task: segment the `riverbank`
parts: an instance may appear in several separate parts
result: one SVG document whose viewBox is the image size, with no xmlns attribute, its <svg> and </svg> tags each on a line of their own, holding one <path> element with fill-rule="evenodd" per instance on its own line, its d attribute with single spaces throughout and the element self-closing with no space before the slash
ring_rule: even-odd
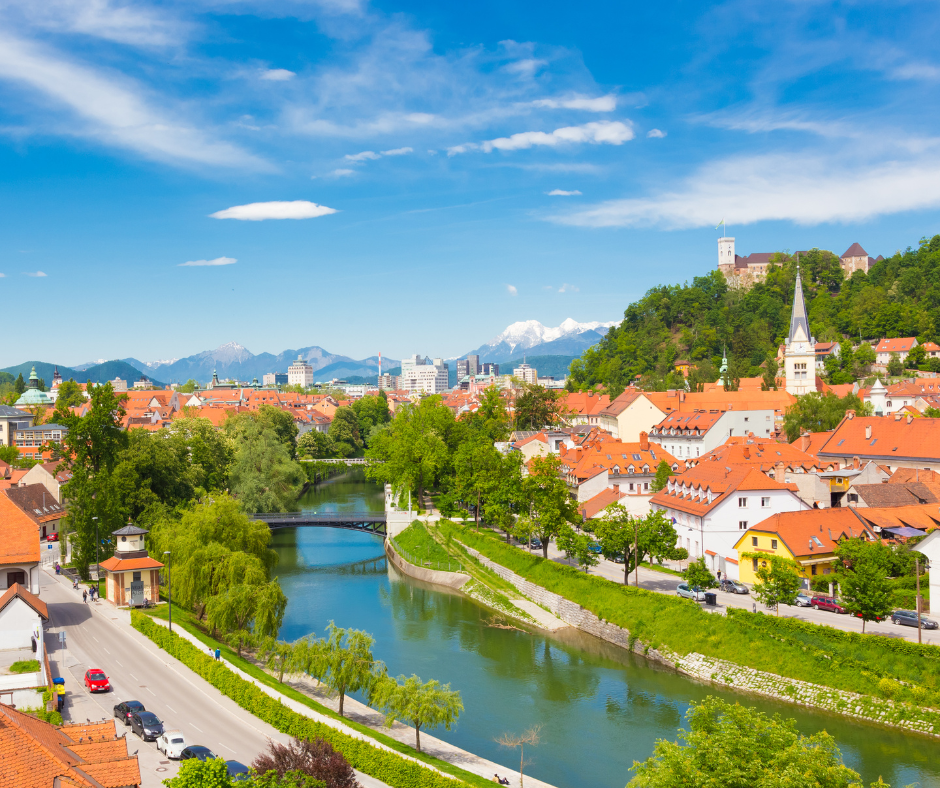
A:
<svg viewBox="0 0 940 788">
<path fill-rule="evenodd" d="M 738 611 L 731 617 L 710 616 L 692 602 L 619 585 L 530 555 L 493 537 L 450 522 L 442 526 L 485 566 L 565 622 L 592 635 L 658 661 L 690 677 L 735 690 L 935 737 L 940 735 L 940 709 L 911 701 L 935 699 L 940 668 L 940 649 L 861 635 L 854 636 L 822 626 L 801 632 L 785 624 L 773 630 L 775 618 Z M 739 662 L 724 658 L 730 653 L 746 656 Z M 858 684 L 875 691 L 855 692 Z M 817 683 L 820 676 L 830 680 L 826 685 Z"/>
</svg>

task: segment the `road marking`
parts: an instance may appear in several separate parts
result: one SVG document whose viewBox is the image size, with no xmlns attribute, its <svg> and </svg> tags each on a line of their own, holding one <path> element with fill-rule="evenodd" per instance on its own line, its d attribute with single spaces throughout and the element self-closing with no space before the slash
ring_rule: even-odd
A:
<svg viewBox="0 0 940 788">
<path fill-rule="evenodd" d="M 220 742 L 220 746 L 225 748 L 229 750 L 230 752 L 235 753 L 237 752 L 235 750 Z"/>
<path fill-rule="evenodd" d="M 131 677 L 135 680 L 139 680 L 134 674 L 130 673 Z"/>
<path fill-rule="evenodd" d="M 145 687 L 145 690 L 146 688 L 148 692 L 156 697 L 155 693 L 151 690 L 150 689 Z"/>
<path fill-rule="evenodd" d="M 121 664 L 120 662 L 116 660 L 116 662 L 119 666 L 123 668 L 122 662 Z"/>
<path fill-rule="evenodd" d="M 202 733 L 201 729 L 200 729 L 196 726 L 195 725 L 191 725 L 191 727 L 192 727 L 201 733 Z"/>
<path fill-rule="evenodd" d="M 103 647 L 103 651 L 104 649 L 109 656 L 110 654 L 110 653 L 107 649 Z"/>
<path fill-rule="evenodd" d="M 97 638 L 94 636 L 91 637 L 97 642 L 99 642 Z"/>
<path fill-rule="evenodd" d="M 176 712 L 173 708 L 168 705 L 167 706 L 167 707 L 171 712 L 175 714 Z"/>
</svg>

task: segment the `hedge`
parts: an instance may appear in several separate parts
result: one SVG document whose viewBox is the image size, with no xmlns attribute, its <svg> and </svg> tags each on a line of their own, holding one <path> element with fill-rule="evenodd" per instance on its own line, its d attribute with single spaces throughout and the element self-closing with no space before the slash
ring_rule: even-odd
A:
<svg viewBox="0 0 940 788">
<path fill-rule="evenodd" d="M 211 658 L 187 640 L 152 621 L 147 615 L 135 610 L 132 614 L 132 626 L 191 669 L 240 706 L 283 733 L 299 739 L 321 738 L 329 742 L 357 770 L 382 781 L 395 788 L 459 788 L 467 783 L 443 775 L 406 758 L 345 734 L 325 724 L 294 711 L 250 682 L 237 675 L 224 664 Z"/>
</svg>

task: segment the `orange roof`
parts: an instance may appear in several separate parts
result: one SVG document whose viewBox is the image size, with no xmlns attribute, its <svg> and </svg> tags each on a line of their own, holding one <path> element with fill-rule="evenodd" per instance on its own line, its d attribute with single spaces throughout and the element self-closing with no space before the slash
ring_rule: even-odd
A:
<svg viewBox="0 0 940 788">
<path fill-rule="evenodd" d="M 610 399 L 608 394 L 597 394 L 593 392 L 569 392 L 561 398 L 561 402 L 563 409 L 568 411 L 574 415 L 586 416 L 591 415 L 596 415 L 610 405 Z"/>
<path fill-rule="evenodd" d="M 866 459 L 920 461 L 940 461 L 940 419 L 903 417 L 855 417 L 849 413 L 818 451 L 819 458 L 855 456 Z"/>
<path fill-rule="evenodd" d="M 836 469 L 839 463 L 833 461 L 822 461 L 810 454 L 801 450 L 794 444 L 780 443 L 769 438 L 737 436 L 727 438 L 725 443 L 700 457 L 687 459 L 685 463 L 691 467 L 697 464 L 714 460 L 725 465 L 735 464 L 752 465 L 766 472 L 771 470 L 781 462 L 788 469 L 800 468 L 807 472 Z"/>
<path fill-rule="evenodd" d="M 933 342 L 927 341 L 929 342 L 922 343 L 922 347 L 924 348 L 925 352 L 933 352 L 940 351 L 940 346 Z"/>
<path fill-rule="evenodd" d="M 688 470 L 681 476 L 671 476 L 666 487 L 655 494 L 651 500 L 652 504 L 701 516 L 708 513 L 738 491 L 788 490 L 794 493 L 798 488 L 793 484 L 786 484 L 775 481 L 756 468 L 746 465 L 726 466 L 722 463 L 712 461 L 700 464 Z"/>
<path fill-rule="evenodd" d="M 884 528 L 893 528 L 906 526 L 923 530 L 933 529 L 940 525 L 940 514 L 936 503 L 891 507 L 866 507 L 852 510 L 872 526 L 876 525 Z"/>
<path fill-rule="evenodd" d="M 39 527 L 6 495 L 11 490 L 5 490 L 0 493 L 0 565 L 24 563 L 37 563 L 40 559 Z"/>
<path fill-rule="evenodd" d="M 101 567 L 108 571 L 127 571 L 145 569 L 161 568 L 164 565 L 155 559 L 149 557 L 122 559 L 115 555 L 100 563 Z"/>
<path fill-rule="evenodd" d="M 48 620 L 48 610 L 46 604 L 26 588 L 18 583 L 13 583 L 0 598 L 0 612 L 15 598 L 19 598 L 28 605 L 44 619 Z"/>
<path fill-rule="evenodd" d="M 881 340 L 875 350 L 876 353 L 908 352 L 916 345 L 916 338 L 912 337 L 906 338 L 886 338 Z"/>
<path fill-rule="evenodd" d="M 617 502 L 627 495 L 610 488 L 606 488 L 580 505 L 579 511 L 585 519 L 591 519 L 604 510 L 610 505 Z"/>
<path fill-rule="evenodd" d="M 935 485 L 940 484 L 940 473 L 931 470 L 911 468 L 898 468 L 887 481 L 888 484 L 924 483 Z"/>
<path fill-rule="evenodd" d="M 661 460 L 665 460 L 670 467 L 680 471 L 684 469 L 684 465 L 671 454 L 655 444 L 627 443 L 616 441 L 605 434 L 590 445 L 568 449 L 563 444 L 559 453 L 565 474 L 575 483 L 591 478 L 604 471 L 623 474 L 654 474 Z"/>
<path fill-rule="evenodd" d="M 831 554 L 836 550 L 839 538 L 858 538 L 863 535 L 872 540 L 874 536 L 856 515 L 857 510 L 846 508 L 827 508 L 790 512 L 773 515 L 760 523 L 748 529 L 734 547 L 740 551 L 743 543 L 745 553 L 750 546 L 750 534 L 754 532 L 774 534 L 778 536 L 792 554 L 797 558 L 823 554 Z"/>
<path fill-rule="evenodd" d="M 807 454 L 814 456 L 818 455 L 818 451 L 831 436 L 833 432 L 812 432 L 805 433 L 790 444 L 798 447 Z M 808 436 L 809 440 L 805 448 L 802 443 L 804 436 Z"/>
</svg>

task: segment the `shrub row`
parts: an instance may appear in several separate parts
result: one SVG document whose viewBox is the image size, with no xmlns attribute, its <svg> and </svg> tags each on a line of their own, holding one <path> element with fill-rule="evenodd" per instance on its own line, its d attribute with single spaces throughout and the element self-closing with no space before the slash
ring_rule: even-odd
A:
<svg viewBox="0 0 940 788">
<path fill-rule="evenodd" d="M 382 781 L 395 788 L 458 788 L 466 783 L 443 775 L 406 758 L 345 734 L 331 727 L 292 710 L 250 682 L 237 675 L 222 663 L 214 660 L 187 640 L 155 623 L 147 615 L 135 610 L 132 614 L 132 625 L 161 648 L 179 660 L 244 709 L 286 734 L 299 739 L 325 738 L 357 770 Z"/>
</svg>

